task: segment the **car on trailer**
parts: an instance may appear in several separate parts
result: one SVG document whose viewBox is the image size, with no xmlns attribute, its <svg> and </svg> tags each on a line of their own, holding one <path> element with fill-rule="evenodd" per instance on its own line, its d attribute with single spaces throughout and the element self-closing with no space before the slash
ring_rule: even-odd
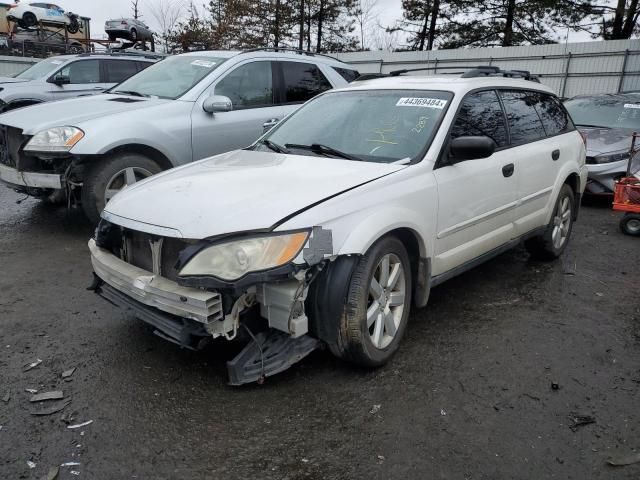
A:
<svg viewBox="0 0 640 480">
<path fill-rule="evenodd" d="M 153 33 L 149 27 L 145 23 L 138 19 L 126 18 L 120 18 L 122 19 L 108 20 L 105 24 L 105 31 L 112 42 L 119 38 L 123 38 L 132 42 L 145 42 L 153 40 Z"/>
<path fill-rule="evenodd" d="M 386 77 L 362 81 L 317 96 L 247 148 L 209 158 L 169 171 L 126 188 L 108 203 L 89 247 L 95 276 L 92 288 L 111 303 L 130 309 L 166 339 L 190 349 L 200 349 L 212 339 L 243 340 L 247 345 L 228 365 L 230 382 L 236 385 L 263 379 L 283 370 L 323 344 L 339 357 L 366 367 L 382 366 L 393 357 L 407 328 L 410 308 L 426 306 L 431 288 L 522 242 L 534 258 L 555 260 L 567 247 L 586 183 L 585 144 L 556 95 L 527 72 L 505 72 L 493 67 L 476 68 L 458 77 L 405 77 L 402 70 Z"/>
<path fill-rule="evenodd" d="M 14 5 L 7 12 L 7 20 L 16 22 L 21 28 L 31 28 L 35 27 L 39 24 L 63 24 L 70 34 L 77 33 L 81 27 L 77 15 L 66 11 L 56 4 L 39 2 L 35 2 L 23 3 L 21 2 Z"/>
</svg>

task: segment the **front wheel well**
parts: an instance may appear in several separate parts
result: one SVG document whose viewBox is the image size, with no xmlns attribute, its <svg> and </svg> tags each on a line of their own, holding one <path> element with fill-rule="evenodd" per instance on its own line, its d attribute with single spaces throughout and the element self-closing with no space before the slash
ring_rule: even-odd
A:
<svg viewBox="0 0 640 480">
<path fill-rule="evenodd" d="M 154 161 L 164 170 L 168 170 L 174 166 L 170 160 L 163 153 L 152 147 L 146 145 L 136 144 L 130 144 L 117 147 L 105 153 L 105 157 L 126 153 L 135 153 L 146 157 Z"/>
<path fill-rule="evenodd" d="M 413 230 L 408 228 L 398 228 L 387 233 L 386 236 L 393 236 L 399 239 L 402 243 L 407 251 L 410 262 L 412 281 L 412 297 L 416 306 L 420 307 L 425 306 L 428 300 L 430 287 L 430 265 L 425 252 L 423 257 L 423 251 L 421 243 L 417 233 Z"/>
</svg>

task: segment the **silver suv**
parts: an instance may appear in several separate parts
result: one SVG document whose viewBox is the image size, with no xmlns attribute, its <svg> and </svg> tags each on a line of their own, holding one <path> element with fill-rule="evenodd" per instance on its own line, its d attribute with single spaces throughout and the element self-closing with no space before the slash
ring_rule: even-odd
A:
<svg viewBox="0 0 640 480">
<path fill-rule="evenodd" d="M 37 63 L 13 77 L 0 77 L 0 112 L 11 110 L 40 103 L 90 95 L 99 94 L 139 72 L 161 59 L 160 55 L 132 54 L 87 54 L 65 55 L 48 58 Z"/>
<path fill-rule="evenodd" d="M 347 65 L 327 56 L 260 49 L 242 52 L 217 51 L 197 52 L 169 57 L 117 86 L 104 95 L 60 102 L 55 107 L 35 106 L 0 115 L 0 179 L 19 191 L 45 199 L 63 199 L 69 203 L 81 203 L 88 218 L 96 223 L 106 203 L 122 188 L 164 170 L 210 156 L 247 146 L 307 100 L 331 88 L 345 86 L 358 73 Z"/>
</svg>

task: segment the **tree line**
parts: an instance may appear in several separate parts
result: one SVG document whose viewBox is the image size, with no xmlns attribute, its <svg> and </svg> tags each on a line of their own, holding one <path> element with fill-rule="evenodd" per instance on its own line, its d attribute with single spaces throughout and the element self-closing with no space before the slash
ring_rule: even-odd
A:
<svg viewBox="0 0 640 480">
<path fill-rule="evenodd" d="M 160 41 L 172 52 L 202 49 L 243 49 L 259 47 L 292 48 L 317 52 L 331 52 L 365 50 L 423 50 L 457 48 L 548 44 L 562 42 L 570 32 L 584 31 L 593 38 L 612 39 L 629 39 L 639 34 L 640 0 L 402 0 L 402 18 L 389 25 L 381 24 L 378 0 L 211 0 L 205 4 L 191 2 L 185 5 L 178 0 L 157 0 L 147 8 L 160 27 Z M 136 16 L 140 8 L 135 0 Z"/>
</svg>

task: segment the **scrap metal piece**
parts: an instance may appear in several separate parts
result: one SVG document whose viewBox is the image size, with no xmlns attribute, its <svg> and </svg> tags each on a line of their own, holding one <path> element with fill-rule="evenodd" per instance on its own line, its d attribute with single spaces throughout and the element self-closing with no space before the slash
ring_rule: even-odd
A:
<svg viewBox="0 0 640 480">
<path fill-rule="evenodd" d="M 588 415 L 572 415 L 568 418 L 572 421 L 572 425 L 570 425 L 570 429 L 575 432 L 577 429 L 579 427 L 595 423 L 596 421 L 595 417 Z"/>
<path fill-rule="evenodd" d="M 67 429 L 76 429 L 84 427 L 89 425 L 93 423 L 93 420 L 90 420 L 79 424 L 67 426 Z"/>
<path fill-rule="evenodd" d="M 313 227 L 311 237 L 308 243 L 308 247 L 303 250 L 303 257 L 306 263 L 311 266 L 319 263 L 324 260 L 325 255 L 333 255 L 332 230 L 325 230 L 321 227 Z"/>
<path fill-rule="evenodd" d="M 607 461 L 607 463 L 613 466 L 623 466 L 635 464 L 640 462 L 640 452 L 630 455 L 622 456 L 616 456 L 610 457 Z"/>
<path fill-rule="evenodd" d="M 64 395 L 62 391 L 49 391 L 51 392 L 46 392 L 32 396 L 30 400 L 31 403 L 50 400 L 59 400 L 64 398 Z"/>
<path fill-rule="evenodd" d="M 306 335 L 296 338 L 272 329 L 267 332 L 261 332 L 255 336 L 255 341 L 250 342 L 235 358 L 227 363 L 230 385 L 236 386 L 248 383 L 252 383 L 269 376 L 282 372 L 304 358 L 319 346 L 319 341 Z"/>
<path fill-rule="evenodd" d="M 59 412 L 65 408 L 71 403 L 71 399 L 67 399 L 63 401 L 50 406 L 39 410 L 35 410 L 30 412 L 32 415 L 39 416 L 44 416 L 53 414 Z"/>
<path fill-rule="evenodd" d="M 76 369 L 76 367 L 74 367 L 70 369 L 63 372 L 62 373 L 61 375 L 63 379 L 65 379 L 71 377 L 74 373 Z"/>
<path fill-rule="evenodd" d="M 26 388 L 28 389 L 25 389 L 26 394 L 27 393 L 35 394 L 39 391 L 36 389 L 32 389 Z"/>
<path fill-rule="evenodd" d="M 26 372 L 34 368 L 35 368 L 42 363 L 42 361 L 41 359 L 37 359 L 35 362 L 28 364 L 25 365 L 23 369 L 24 372 Z"/>
<path fill-rule="evenodd" d="M 51 467 L 46 475 L 40 478 L 42 479 L 39 480 L 55 480 L 58 478 L 59 472 L 59 467 L 55 466 L 57 467 Z"/>
</svg>

